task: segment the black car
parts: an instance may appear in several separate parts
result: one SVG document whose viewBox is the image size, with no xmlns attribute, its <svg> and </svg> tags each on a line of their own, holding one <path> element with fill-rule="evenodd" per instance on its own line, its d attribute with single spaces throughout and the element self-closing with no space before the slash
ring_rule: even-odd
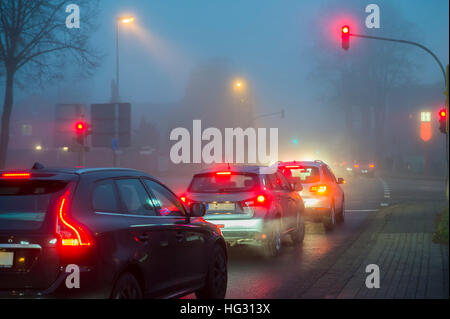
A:
<svg viewBox="0 0 450 319">
<path fill-rule="evenodd" d="M 143 172 L 127 169 L 96 168 L 70 169 L 46 169 L 39 165 L 34 166 L 38 168 L 27 171 L 0 171 L 0 297 L 43 298 L 169 298 L 182 296 L 194 292 L 198 298 L 225 298 L 227 284 L 227 250 L 220 229 L 204 220 L 205 208 L 200 204 L 194 204 L 189 207 L 181 203 L 174 193 L 154 178 Z"/>
</svg>

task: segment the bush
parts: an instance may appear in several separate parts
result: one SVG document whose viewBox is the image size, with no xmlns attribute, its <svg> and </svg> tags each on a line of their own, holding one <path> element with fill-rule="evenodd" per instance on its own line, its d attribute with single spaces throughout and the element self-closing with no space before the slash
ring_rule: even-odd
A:
<svg viewBox="0 0 450 319">
<path fill-rule="evenodd" d="M 433 241 L 436 243 L 447 244 L 449 243 L 449 208 L 447 207 L 439 216 L 437 220 L 437 230 L 433 237 Z"/>
</svg>

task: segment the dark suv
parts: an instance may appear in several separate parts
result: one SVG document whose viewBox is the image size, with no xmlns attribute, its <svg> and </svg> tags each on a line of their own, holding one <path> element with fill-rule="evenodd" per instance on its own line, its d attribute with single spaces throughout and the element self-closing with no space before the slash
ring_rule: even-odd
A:
<svg viewBox="0 0 450 319">
<path fill-rule="evenodd" d="M 204 206 L 199 204 L 185 206 L 169 189 L 152 177 L 142 172 L 128 169 L 45 169 L 38 165 L 38 169 L 20 172 L 0 171 L 0 297 L 99 298 L 134 298 L 149 297 L 168 298 L 181 296 L 193 292 L 200 298 L 225 298 L 227 284 L 227 258 L 226 245 L 219 229 L 202 218 L 205 212 Z"/>
<path fill-rule="evenodd" d="M 272 257 L 278 255 L 281 249 L 282 236 L 289 235 L 293 242 L 298 244 L 302 242 L 305 234 L 304 211 L 303 201 L 299 195 L 300 185 L 291 185 L 281 172 L 269 167 L 253 166 L 234 166 L 223 169 L 217 168 L 208 169 L 194 176 L 186 193 L 181 196 L 182 201 L 189 204 L 196 203 L 203 203 L 208 206 L 205 219 L 219 226 L 227 243 L 232 246 L 239 245 L 251 245 L 259 247 L 265 256 Z"/>
</svg>

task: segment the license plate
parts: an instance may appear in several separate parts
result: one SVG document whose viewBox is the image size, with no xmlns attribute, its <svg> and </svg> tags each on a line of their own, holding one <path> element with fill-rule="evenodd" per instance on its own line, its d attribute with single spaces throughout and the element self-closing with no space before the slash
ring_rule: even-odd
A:
<svg viewBox="0 0 450 319">
<path fill-rule="evenodd" d="M 14 254 L 13 252 L 0 252 L 0 268 L 10 268 L 13 266 Z"/>
<path fill-rule="evenodd" d="M 209 203 L 208 206 L 208 210 L 211 211 L 234 211 L 235 209 L 235 203 Z"/>
</svg>

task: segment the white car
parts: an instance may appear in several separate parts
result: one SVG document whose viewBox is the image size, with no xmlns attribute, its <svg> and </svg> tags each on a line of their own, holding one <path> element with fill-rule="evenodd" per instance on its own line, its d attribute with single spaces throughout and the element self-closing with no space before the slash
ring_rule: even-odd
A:
<svg viewBox="0 0 450 319">
<path fill-rule="evenodd" d="M 289 179 L 291 183 L 302 183 L 303 189 L 300 194 L 304 202 L 305 210 L 305 216 L 310 220 L 316 222 L 322 222 L 327 230 L 332 230 L 337 223 L 343 223 L 345 219 L 345 195 L 340 185 L 346 183 L 343 178 L 336 178 L 330 168 L 323 161 L 302 161 L 300 162 L 295 161 L 291 162 L 282 162 L 278 163 L 280 171 Z"/>
</svg>

